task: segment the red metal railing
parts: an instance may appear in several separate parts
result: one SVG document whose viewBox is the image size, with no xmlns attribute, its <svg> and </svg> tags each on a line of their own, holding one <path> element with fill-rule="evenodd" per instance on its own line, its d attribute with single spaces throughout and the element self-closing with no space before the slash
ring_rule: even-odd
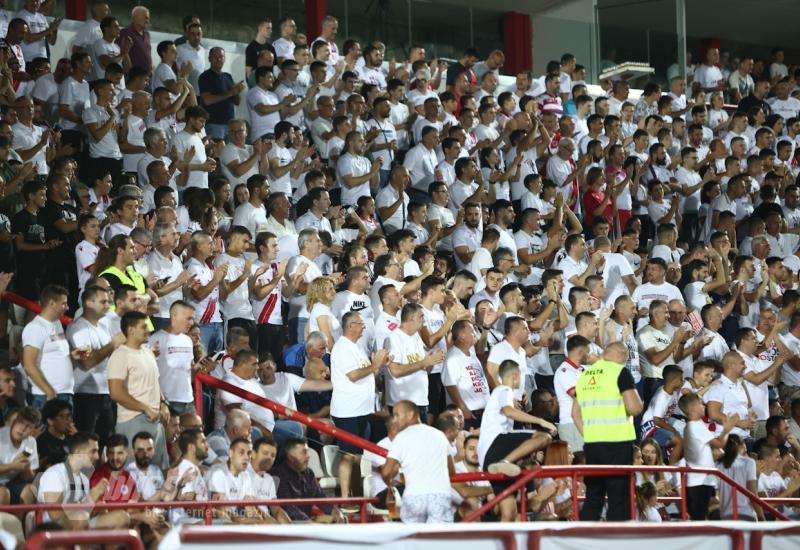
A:
<svg viewBox="0 0 800 550">
<path fill-rule="evenodd" d="M 198 415 L 202 416 L 202 388 L 203 384 L 231 393 L 270 410 L 274 413 L 299 422 L 316 430 L 375 454 L 384 457 L 388 456 L 388 450 L 360 437 L 332 426 L 321 421 L 260 396 L 247 391 L 205 373 L 198 373 L 195 377 L 195 404 Z"/>
<path fill-rule="evenodd" d="M 2 292 L 0 295 L 0 299 L 19 306 L 32 312 L 38 314 L 41 312 L 41 306 L 36 302 L 34 302 L 11 292 Z M 72 318 L 65 315 L 60 317 L 61 323 L 66 326 L 70 324 L 73 320 Z"/>
<path fill-rule="evenodd" d="M 708 468 L 700 468 L 657 466 L 585 465 L 587 466 L 545 466 L 521 472 L 520 476 L 514 484 L 494 497 L 477 510 L 465 517 L 463 521 L 468 522 L 475 520 L 525 484 L 519 482 L 525 477 L 525 483 L 533 479 L 570 477 L 573 520 L 579 517 L 579 499 L 577 488 L 578 478 L 596 476 L 607 477 L 627 475 L 629 479 L 629 491 L 631 518 L 635 520 L 637 516 L 635 493 L 635 473 L 640 472 L 653 472 L 676 473 L 680 475 L 682 491 L 680 497 L 670 497 L 670 501 L 680 498 L 681 506 L 681 516 L 683 520 L 688 519 L 686 500 L 686 474 L 693 473 L 711 475 L 718 478 L 732 488 L 732 512 L 734 520 L 738 519 L 738 493 L 749 499 L 753 505 L 759 506 L 781 521 L 789 521 L 787 517 L 772 506 L 769 501 L 777 503 L 799 503 L 800 499 L 764 499 L 754 494 L 719 470 Z M 469 474 L 457 474 L 452 477 L 450 482 L 487 481 L 508 479 L 501 474 L 492 474 L 480 472 Z M 524 515 L 524 504 L 520 510 Z"/>
<path fill-rule="evenodd" d="M 144 550 L 144 546 L 138 533 L 134 530 L 94 530 L 92 531 L 44 531 L 34 534 L 25 544 L 26 550 L 42 550 L 49 547 L 58 546 L 74 547 L 76 545 L 82 545 L 101 546 L 109 544 L 123 544 L 131 550 Z"/>
<path fill-rule="evenodd" d="M 64 511 L 127 510 L 168 509 L 178 508 L 187 509 L 203 509 L 205 525 L 212 525 L 213 508 L 267 506 L 310 506 L 355 504 L 360 506 L 360 523 L 366 523 L 368 518 L 366 505 L 378 503 L 377 497 L 350 497 L 348 498 L 316 498 L 294 499 L 248 500 L 174 501 L 152 502 L 136 502 L 126 503 L 122 502 L 74 503 L 66 504 L 62 503 L 26 505 L 8 505 L 0 506 L 0 511 L 14 514 L 27 513 L 33 511 L 36 515 L 36 524 L 41 523 L 45 511 Z"/>
</svg>

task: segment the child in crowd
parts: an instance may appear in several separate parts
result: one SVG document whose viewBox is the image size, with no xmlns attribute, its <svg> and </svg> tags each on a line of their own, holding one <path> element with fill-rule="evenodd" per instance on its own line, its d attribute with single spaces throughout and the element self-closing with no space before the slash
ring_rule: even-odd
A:
<svg viewBox="0 0 800 550">
<path fill-rule="evenodd" d="M 663 370 L 664 385 L 659 389 L 642 416 L 641 439 L 654 438 L 669 457 L 669 465 L 675 465 L 681 458 L 683 451 L 683 441 L 680 434 L 668 421 L 677 407 L 680 389 L 683 384 L 683 374 L 681 368 L 675 365 L 668 365 Z"/>
</svg>

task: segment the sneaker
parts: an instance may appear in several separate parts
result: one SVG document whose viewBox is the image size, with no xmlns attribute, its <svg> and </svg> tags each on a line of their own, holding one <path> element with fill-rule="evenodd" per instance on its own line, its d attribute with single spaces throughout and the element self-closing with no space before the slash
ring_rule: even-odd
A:
<svg viewBox="0 0 800 550">
<path fill-rule="evenodd" d="M 513 463 L 506 461 L 501 461 L 496 463 L 491 464 L 488 468 L 488 472 L 492 474 L 500 473 L 510 477 L 514 477 L 520 474 L 521 468 L 517 465 Z"/>
</svg>

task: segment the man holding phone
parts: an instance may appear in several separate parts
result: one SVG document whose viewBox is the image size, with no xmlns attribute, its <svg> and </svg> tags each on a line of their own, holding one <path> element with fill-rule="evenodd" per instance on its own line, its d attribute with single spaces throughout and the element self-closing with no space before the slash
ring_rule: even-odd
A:
<svg viewBox="0 0 800 550">
<path fill-rule="evenodd" d="M 17 411 L 9 425 L 0 429 L 0 505 L 23 503 L 23 491 L 33 479 L 39 464 L 36 441 L 32 435 L 37 426 L 41 423 L 41 416 L 38 410 L 31 407 L 23 407 Z"/>
</svg>

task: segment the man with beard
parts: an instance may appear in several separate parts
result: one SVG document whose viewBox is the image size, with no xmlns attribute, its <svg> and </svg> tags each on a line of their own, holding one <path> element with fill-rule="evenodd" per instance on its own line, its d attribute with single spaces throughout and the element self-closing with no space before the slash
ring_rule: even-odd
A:
<svg viewBox="0 0 800 550">
<path fill-rule="evenodd" d="M 155 452 L 155 445 L 152 435 L 147 432 L 139 432 L 133 438 L 131 446 L 134 454 L 134 461 L 128 464 L 125 469 L 136 484 L 136 491 L 142 501 L 152 502 L 173 500 L 176 488 L 177 470 L 170 470 L 166 482 L 160 469 L 152 463 Z"/>
<path fill-rule="evenodd" d="M 248 469 L 252 447 L 248 438 L 237 438 L 230 443 L 227 463 L 214 465 L 206 474 L 205 479 L 212 500 L 226 500 L 231 501 L 242 500 L 254 496 L 254 485 L 251 477 L 248 473 Z M 230 508 L 215 511 L 225 520 L 235 523 L 263 523 L 264 521 L 259 511 L 253 507 L 228 507 Z M 271 517 L 269 523 L 274 523 Z"/>
<path fill-rule="evenodd" d="M 258 439 L 254 442 L 251 455 L 251 461 L 248 467 L 248 471 L 250 475 L 253 494 L 256 500 L 269 500 L 277 498 L 277 493 L 274 478 L 268 472 L 274 464 L 277 454 L 277 447 L 274 441 L 268 437 Z M 258 507 L 264 515 L 265 521 L 269 522 L 268 517 L 281 524 L 290 524 L 291 520 L 284 510 L 278 505 Z"/>
<path fill-rule="evenodd" d="M 458 516 L 464 517 L 481 506 L 487 497 L 493 494 L 491 484 L 487 481 L 473 481 L 475 482 L 454 483 L 453 487 L 458 494 L 463 498 L 463 502 L 458 506 Z M 476 473 L 481 471 L 477 452 L 479 437 L 476 435 L 470 435 L 464 439 L 464 460 L 454 463 L 455 473 Z"/>
<path fill-rule="evenodd" d="M 108 481 L 103 479 L 90 489 L 90 483 L 81 470 L 94 468 L 99 459 L 99 448 L 97 436 L 81 433 L 72 437 L 69 446 L 69 454 L 66 460 L 47 469 L 40 478 L 37 499 L 40 504 L 82 503 L 91 504 L 98 501 L 106 492 Z M 45 512 L 44 521 L 54 521 L 71 530 L 85 530 L 90 528 L 111 529 L 128 527 L 130 518 L 126 511 L 118 510 L 96 513 L 93 517 L 91 512 L 83 510 L 73 510 L 67 511 L 62 509 Z"/>
<path fill-rule="evenodd" d="M 175 499 L 181 501 L 208 501 L 208 488 L 206 482 L 203 478 L 200 467 L 208 455 L 208 444 L 202 431 L 198 429 L 189 429 L 181 433 L 178 443 L 182 458 L 178 466 L 178 475 L 182 482 L 178 489 L 178 494 Z M 170 524 L 188 524 L 201 522 L 204 514 L 203 509 L 185 509 L 175 508 L 170 511 Z"/>
<path fill-rule="evenodd" d="M 137 490 L 137 482 L 125 467 L 128 456 L 128 438 L 121 434 L 113 434 L 108 438 L 106 446 L 106 454 L 107 462 L 95 469 L 90 478 L 90 486 L 94 489 L 100 482 L 105 482 L 106 488 L 105 492 L 100 498 L 101 502 L 114 503 L 121 503 L 136 502 L 142 499 Z M 128 512 L 132 524 L 142 524 L 154 532 L 162 535 L 166 533 L 168 527 L 162 515 L 148 510 L 133 510 Z"/>
</svg>

